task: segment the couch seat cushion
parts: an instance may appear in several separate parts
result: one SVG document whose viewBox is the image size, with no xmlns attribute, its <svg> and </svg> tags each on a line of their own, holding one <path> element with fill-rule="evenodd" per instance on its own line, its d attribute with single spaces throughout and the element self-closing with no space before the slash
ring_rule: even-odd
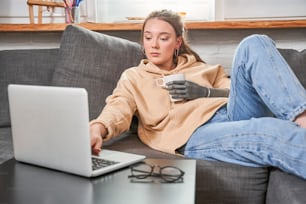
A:
<svg viewBox="0 0 306 204">
<path fill-rule="evenodd" d="M 267 193 L 267 198 L 266 203 L 269 204 L 289 204 L 294 203 L 299 204 L 306 203 L 306 197 L 304 194 L 306 191 L 306 180 L 302 179 L 298 177 L 281 171 L 275 168 L 273 168 L 270 173 L 270 177 L 269 182 Z"/>
<path fill-rule="evenodd" d="M 0 128 L 0 164 L 7 160 L 12 158 L 13 156 L 13 149 L 11 133 L 11 128 L 7 127 L 2 127 L 4 128 Z"/>
</svg>

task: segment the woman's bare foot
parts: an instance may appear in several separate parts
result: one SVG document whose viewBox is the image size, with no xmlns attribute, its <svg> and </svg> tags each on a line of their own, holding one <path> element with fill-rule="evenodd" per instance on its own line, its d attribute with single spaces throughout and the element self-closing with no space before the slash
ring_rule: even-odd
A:
<svg viewBox="0 0 306 204">
<path fill-rule="evenodd" d="M 306 111 L 305 111 L 297 117 L 294 122 L 296 123 L 303 128 L 306 128 Z"/>
</svg>

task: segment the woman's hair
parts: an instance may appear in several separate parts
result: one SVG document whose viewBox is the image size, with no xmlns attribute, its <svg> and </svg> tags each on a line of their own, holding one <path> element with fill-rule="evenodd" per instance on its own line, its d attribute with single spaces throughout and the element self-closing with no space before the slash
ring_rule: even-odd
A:
<svg viewBox="0 0 306 204">
<path fill-rule="evenodd" d="M 179 14 L 170 10 L 162 10 L 158 11 L 154 11 L 150 13 L 148 17 L 144 21 L 141 33 L 141 42 L 143 42 L 144 29 L 146 24 L 148 20 L 156 18 L 157 19 L 164 21 L 168 23 L 174 28 L 176 35 L 176 37 L 182 37 L 182 43 L 180 48 L 179 49 L 178 55 L 183 54 L 190 54 L 194 55 L 197 61 L 203 62 L 205 63 L 196 52 L 191 49 L 186 40 L 187 38 L 187 32 L 184 26 L 184 24 Z"/>
</svg>

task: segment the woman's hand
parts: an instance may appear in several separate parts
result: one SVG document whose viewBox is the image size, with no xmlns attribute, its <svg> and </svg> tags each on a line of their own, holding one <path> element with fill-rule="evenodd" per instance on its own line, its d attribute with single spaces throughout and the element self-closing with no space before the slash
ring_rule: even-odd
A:
<svg viewBox="0 0 306 204">
<path fill-rule="evenodd" d="M 103 137 L 106 136 L 107 132 L 107 130 L 104 125 L 103 125 L 100 123 L 95 123 L 90 126 L 90 130 L 91 144 L 92 152 L 94 155 L 98 155 L 100 153 L 102 146 L 103 141 Z"/>
<path fill-rule="evenodd" d="M 207 97 L 209 92 L 209 89 L 206 87 L 201 86 L 195 83 L 190 81 L 185 80 L 183 81 L 173 81 L 166 84 L 167 86 L 166 88 L 169 92 L 173 99 L 181 99 L 190 100 L 199 98 L 203 97 Z"/>
</svg>

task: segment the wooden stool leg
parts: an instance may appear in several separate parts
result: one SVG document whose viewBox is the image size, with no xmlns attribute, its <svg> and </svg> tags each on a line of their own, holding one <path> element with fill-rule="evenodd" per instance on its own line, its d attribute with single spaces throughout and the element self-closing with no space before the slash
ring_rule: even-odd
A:
<svg viewBox="0 0 306 204">
<path fill-rule="evenodd" d="M 33 5 L 28 5 L 29 11 L 30 24 L 34 24 L 34 16 Z"/>
<path fill-rule="evenodd" d="M 38 6 L 38 24 L 42 24 L 42 13 L 43 11 L 42 6 Z"/>
</svg>

